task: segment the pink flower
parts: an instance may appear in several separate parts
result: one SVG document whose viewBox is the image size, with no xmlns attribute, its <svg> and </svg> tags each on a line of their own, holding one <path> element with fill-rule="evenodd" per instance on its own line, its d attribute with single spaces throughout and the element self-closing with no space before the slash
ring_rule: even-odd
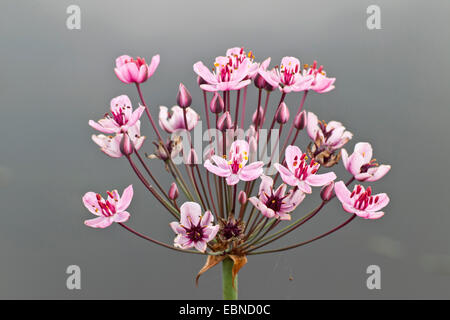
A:
<svg viewBox="0 0 450 320">
<path fill-rule="evenodd" d="M 314 79 L 314 75 L 308 75 L 304 76 L 301 71 L 300 62 L 297 58 L 293 57 L 283 57 L 279 68 L 277 67 L 269 71 L 263 67 L 259 69 L 259 73 L 264 79 L 267 83 L 273 87 L 278 87 L 283 93 L 298 92 L 303 91 L 309 89 Z"/>
<path fill-rule="evenodd" d="M 214 239 L 219 229 L 219 225 L 213 226 L 212 222 L 214 219 L 210 211 L 206 211 L 202 217 L 201 213 L 201 209 L 200 205 L 194 202 L 185 202 L 180 208 L 181 217 L 180 218 L 180 222 L 171 222 L 170 225 L 172 229 L 177 235 L 174 241 L 174 246 L 184 249 L 195 247 L 198 251 L 202 252 L 206 251 L 207 243 Z"/>
<path fill-rule="evenodd" d="M 114 136 L 101 134 L 99 135 L 92 135 L 92 139 L 100 148 L 105 154 L 114 158 L 118 158 L 123 156 L 123 153 L 121 151 L 121 145 L 124 134 L 123 133 L 119 133 Z M 130 138 L 135 150 L 139 150 L 143 144 L 146 137 L 140 135 L 140 121 L 138 120 L 135 125 L 129 128 L 127 133 Z"/>
<path fill-rule="evenodd" d="M 363 181 L 368 181 L 372 182 L 381 179 L 391 169 L 391 165 L 378 165 L 375 159 L 372 159 L 372 148 L 370 144 L 365 142 L 356 143 L 353 154 L 349 156 L 346 150 L 344 149 L 341 150 L 342 160 L 344 165 L 348 172 L 354 176 L 356 180 Z"/>
<path fill-rule="evenodd" d="M 133 111 L 131 103 L 129 98 L 125 95 L 121 95 L 112 99 L 110 105 L 111 114 L 105 114 L 105 117 L 96 122 L 92 120 L 89 121 L 89 125 L 95 129 L 101 132 L 109 134 L 114 133 L 122 133 L 127 132 L 130 127 L 134 126 L 141 116 L 145 109 L 145 107 L 141 106 Z"/>
<path fill-rule="evenodd" d="M 252 81 L 247 78 L 252 76 L 257 70 L 258 65 L 255 66 L 252 59 L 246 58 L 242 55 L 235 55 L 233 52 L 234 49 L 229 49 L 227 53 L 231 56 L 224 56 L 216 57 L 213 72 L 212 72 L 200 61 L 194 64 L 193 68 L 195 73 L 203 79 L 207 83 L 199 85 L 203 90 L 210 91 L 221 91 L 238 90 L 246 86 Z"/>
<path fill-rule="evenodd" d="M 265 164 L 261 161 L 257 161 L 246 166 L 248 160 L 249 144 L 244 140 L 237 140 L 232 143 L 230 150 L 230 161 L 216 155 L 211 156 L 211 160 L 213 160 L 217 166 L 213 165 L 209 159 L 205 161 L 204 165 L 207 170 L 221 177 L 226 177 L 227 185 L 236 185 L 240 180 L 247 181 L 251 181 L 260 177 L 263 172 L 262 166 Z"/>
<path fill-rule="evenodd" d="M 311 67 L 305 66 L 305 69 L 303 71 L 303 76 L 307 76 L 311 75 L 314 76 L 314 79 L 310 85 L 309 90 L 312 90 L 318 93 L 325 93 L 330 91 L 335 88 L 334 83 L 337 78 L 328 78 L 324 70 L 322 65 L 317 69 L 317 61 L 315 61 Z"/>
<path fill-rule="evenodd" d="M 169 112 L 167 107 L 163 106 L 160 106 L 159 119 L 159 124 L 162 129 L 169 133 L 177 132 L 175 131 L 180 130 L 185 130 L 186 128 L 184 116 L 184 109 L 178 106 L 174 106 L 171 108 L 171 112 Z M 199 116 L 191 107 L 185 108 L 186 114 L 186 118 L 188 127 L 187 130 L 190 131 L 198 124 Z"/>
<path fill-rule="evenodd" d="M 292 190 L 285 194 L 287 188 L 285 184 L 281 184 L 274 192 L 273 187 L 273 179 L 262 174 L 261 179 L 262 179 L 259 190 L 258 197 L 251 197 L 249 200 L 263 215 L 269 218 L 277 217 L 281 220 L 291 220 L 291 217 L 288 213 L 292 211 L 302 202 L 305 197 L 305 194 L 299 190 L 294 191 Z"/>
<path fill-rule="evenodd" d="M 274 164 L 284 182 L 289 185 L 298 187 L 302 191 L 306 193 L 311 193 L 312 191 L 311 186 L 322 186 L 336 179 L 336 176 L 334 172 L 330 172 L 323 174 L 317 174 L 318 169 L 320 168 L 320 164 L 313 159 L 311 161 L 308 165 L 306 154 L 301 152 L 299 148 L 293 145 L 286 147 L 285 156 L 287 168 L 278 163 Z"/>
<path fill-rule="evenodd" d="M 93 192 L 88 192 L 83 196 L 82 200 L 86 208 L 92 213 L 99 217 L 84 221 L 85 225 L 95 228 L 105 228 L 109 226 L 114 222 L 121 223 L 127 221 L 130 215 L 126 210 L 129 206 L 133 197 L 133 188 L 130 184 L 123 192 L 122 196 L 120 196 L 117 190 L 111 191 L 113 192 L 107 191 L 108 196 L 106 200 L 102 198 L 102 196 Z"/>
<path fill-rule="evenodd" d="M 245 52 L 243 47 L 233 47 L 235 48 L 231 48 L 226 51 L 226 56 L 232 59 L 234 69 L 235 68 L 239 68 L 240 64 L 242 64 L 244 60 L 247 60 L 249 64 L 248 74 L 248 78 L 253 79 L 256 75 L 258 71 L 259 65 L 258 63 L 254 62 L 254 56 L 251 50 L 247 53 Z"/>
<path fill-rule="evenodd" d="M 336 121 L 331 121 L 327 123 L 318 120 L 317 116 L 313 112 L 308 112 L 307 129 L 308 134 L 311 139 L 316 142 L 319 141 L 320 143 L 320 147 L 328 149 L 329 151 L 333 151 L 339 149 L 344 145 L 352 138 L 353 134 L 346 130 L 346 128 L 340 122 Z"/>
<path fill-rule="evenodd" d="M 150 65 L 146 64 L 145 59 L 139 57 L 138 56 L 136 60 L 128 55 L 122 55 L 116 59 L 116 68 L 114 69 L 115 73 L 119 79 L 123 82 L 127 84 L 134 83 L 141 83 L 146 81 L 153 75 L 157 68 L 159 64 L 160 60 L 160 56 L 158 55 L 153 56 Z"/>
<path fill-rule="evenodd" d="M 383 216 L 385 212 L 379 211 L 389 203 L 389 197 L 384 192 L 376 195 L 372 195 L 371 187 L 368 187 L 366 191 L 362 185 L 355 185 L 353 192 L 350 192 L 345 185 L 343 181 L 340 181 L 335 184 L 335 191 L 336 195 L 342 204 L 344 210 L 350 213 L 353 213 L 361 217 L 368 219 L 377 219 Z"/>
</svg>

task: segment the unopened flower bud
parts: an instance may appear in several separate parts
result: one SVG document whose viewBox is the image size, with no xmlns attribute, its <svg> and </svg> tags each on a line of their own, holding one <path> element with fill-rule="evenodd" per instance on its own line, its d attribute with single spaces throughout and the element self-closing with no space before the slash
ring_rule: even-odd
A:
<svg viewBox="0 0 450 320">
<path fill-rule="evenodd" d="M 224 103 L 223 99 L 219 93 L 215 92 L 213 97 L 210 103 L 210 108 L 211 112 L 216 114 L 221 113 L 223 112 L 224 108 Z"/>
<path fill-rule="evenodd" d="M 267 83 L 263 77 L 258 73 L 254 79 L 254 85 L 259 89 L 264 89 L 267 84 Z"/>
<path fill-rule="evenodd" d="M 263 122 L 264 124 L 265 117 L 263 108 L 260 105 L 259 110 L 259 115 L 258 113 L 258 109 L 253 113 L 252 120 L 253 124 L 256 126 L 257 121 L 258 123 L 258 127 L 262 126 Z"/>
<path fill-rule="evenodd" d="M 217 129 L 221 131 L 225 131 L 232 128 L 233 126 L 233 124 L 230 113 L 227 111 L 218 118 L 217 123 Z"/>
<path fill-rule="evenodd" d="M 192 98 L 189 92 L 185 86 L 181 83 L 180 82 L 179 89 L 177 96 L 177 105 L 181 107 L 182 108 L 186 108 L 190 106 L 192 102 Z"/>
<path fill-rule="evenodd" d="M 179 192 L 177 186 L 175 182 L 173 182 L 170 187 L 168 195 L 171 200 L 174 200 L 178 198 L 179 194 Z"/>
<path fill-rule="evenodd" d="M 133 145 L 130 138 L 129 138 L 128 134 L 123 134 L 123 137 L 120 144 L 120 150 L 122 153 L 123 154 L 127 156 L 131 155 L 133 152 Z"/>
<path fill-rule="evenodd" d="M 198 164 L 198 158 L 196 153 L 194 149 L 192 147 L 191 149 L 186 160 L 186 164 L 189 165 L 193 165 Z"/>
<path fill-rule="evenodd" d="M 255 153 L 257 150 L 257 141 L 256 137 L 250 137 L 249 140 L 249 149 L 251 153 Z"/>
<path fill-rule="evenodd" d="M 278 123 L 283 124 L 287 123 L 289 119 L 289 110 L 285 103 L 283 102 L 282 102 L 278 109 L 276 116 L 276 119 Z"/>
<path fill-rule="evenodd" d="M 307 123 L 307 120 L 306 111 L 303 111 L 295 117 L 294 122 L 294 127 L 298 130 L 302 130 L 306 127 Z"/>
<path fill-rule="evenodd" d="M 320 195 L 323 201 L 329 201 L 333 196 L 334 198 L 334 181 L 332 181 L 327 184 L 323 186 L 320 192 Z"/>
<path fill-rule="evenodd" d="M 266 90 L 270 92 L 275 90 L 277 87 L 278 86 L 273 86 L 267 82 L 266 81 L 265 90 Z"/>
<path fill-rule="evenodd" d="M 247 195 L 244 191 L 240 191 L 239 195 L 238 196 L 239 203 L 242 205 L 246 203 L 247 201 Z"/>
</svg>

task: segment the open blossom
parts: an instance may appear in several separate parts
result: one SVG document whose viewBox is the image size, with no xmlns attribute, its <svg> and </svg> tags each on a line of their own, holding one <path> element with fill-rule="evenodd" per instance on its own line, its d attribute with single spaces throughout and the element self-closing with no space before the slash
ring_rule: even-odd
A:
<svg viewBox="0 0 450 320">
<path fill-rule="evenodd" d="M 233 65 L 233 67 L 238 68 L 240 64 L 242 64 L 244 60 L 247 60 L 249 65 L 248 72 L 248 78 L 253 79 L 256 75 L 258 71 L 259 65 L 258 63 L 254 62 L 254 56 L 252 52 L 253 51 L 245 52 L 243 47 L 233 47 L 235 48 L 231 48 L 226 51 L 226 56 L 232 59 Z"/>
<path fill-rule="evenodd" d="M 97 122 L 90 120 L 89 125 L 93 128 L 101 132 L 109 134 L 114 133 L 122 133 L 127 132 L 129 128 L 135 125 L 142 115 L 146 107 L 141 106 L 133 111 L 130 99 L 126 95 L 122 95 L 112 99 L 110 104 L 110 108 L 111 114 L 106 113 L 104 117 Z"/>
<path fill-rule="evenodd" d="M 249 201 L 265 216 L 269 218 L 277 217 L 281 220 L 289 220 L 292 218 L 288 213 L 292 211 L 302 202 L 306 195 L 298 189 L 296 191 L 292 190 L 286 194 L 286 190 L 287 186 L 285 184 L 281 184 L 275 191 L 273 188 L 273 179 L 262 174 L 258 197 L 249 197 Z"/>
<path fill-rule="evenodd" d="M 258 72 L 270 86 L 274 87 L 278 87 L 283 93 L 296 92 L 308 90 L 311 84 L 314 79 L 313 75 L 303 75 L 301 71 L 300 62 L 297 58 L 293 57 L 283 57 L 281 63 L 280 67 L 276 67 L 271 70 L 260 68 Z"/>
<path fill-rule="evenodd" d="M 160 106 L 159 119 L 159 124 L 163 130 L 169 133 L 172 133 L 182 129 L 186 129 L 186 123 L 187 121 L 187 130 L 190 131 L 198 124 L 199 116 L 192 108 L 188 107 L 184 109 L 178 106 L 172 106 L 170 113 L 167 107 L 163 106 Z M 184 116 L 184 111 L 186 111 L 186 122 Z"/>
<path fill-rule="evenodd" d="M 210 211 L 206 211 L 204 215 L 200 214 L 202 213 L 200 205 L 194 202 L 185 202 L 180 208 L 180 222 L 171 222 L 170 225 L 172 229 L 177 235 L 174 241 L 174 246 L 184 249 L 195 247 L 198 251 L 202 252 L 206 251 L 207 243 L 214 239 L 219 229 L 219 225 L 213 226 L 212 222 L 214 219 Z"/>
<path fill-rule="evenodd" d="M 312 66 L 304 65 L 303 75 L 305 77 L 310 75 L 314 76 L 314 80 L 311 83 L 309 89 L 314 91 L 318 93 L 325 93 L 330 91 L 335 88 L 334 83 L 336 80 L 336 78 L 331 78 L 327 77 L 322 65 L 317 69 L 317 61 L 314 61 Z"/>
<path fill-rule="evenodd" d="M 335 191 L 336 195 L 342 204 L 344 210 L 350 213 L 353 213 L 361 217 L 368 219 L 377 219 L 383 216 L 385 212 L 379 211 L 388 204 L 390 200 L 387 194 L 383 193 L 372 195 L 371 187 L 368 187 L 366 191 L 363 186 L 359 185 L 355 186 L 352 192 L 348 190 L 343 181 L 340 181 L 335 184 Z"/>
<path fill-rule="evenodd" d="M 346 130 L 346 129 L 339 121 L 331 121 L 327 123 L 323 121 L 319 121 L 317 116 L 313 112 L 308 112 L 307 123 L 307 131 L 309 136 L 314 142 L 308 146 L 308 154 L 322 165 L 326 167 L 330 167 L 338 163 L 341 154 L 339 153 L 335 154 L 335 152 L 347 143 L 352 138 L 353 134 Z"/>
<path fill-rule="evenodd" d="M 232 48 L 227 51 L 227 56 L 220 56 L 215 58 L 213 73 L 200 61 L 194 64 L 193 68 L 195 73 L 202 78 L 205 83 L 200 85 L 203 90 L 210 91 L 221 91 L 238 90 L 250 84 L 251 80 L 248 79 L 255 75 L 258 68 L 258 65 L 254 63 L 251 52 L 247 56 L 242 53 L 237 54 L 233 52 L 237 48 Z M 240 48 L 238 52 L 242 52 Z"/>
<path fill-rule="evenodd" d="M 121 145 L 124 135 L 123 133 L 119 133 L 114 136 L 101 134 L 97 135 L 92 135 L 92 139 L 100 148 L 104 153 L 114 158 L 118 158 L 124 155 L 121 150 Z M 145 137 L 140 135 L 140 121 L 137 121 L 134 126 L 130 127 L 126 133 L 129 137 L 132 143 L 133 149 L 139 150 L 143 144 Z"/>
<path fill-rule="evenodd" d="M 250 164 L 246 165 L 248 161 L 249 145 L 245 140 L 235 140 L 230 147 L 229 160 L 223 158 L 213 154 L 210 159 L 215 162 L 215 166 L 209 159 L 206 160 L 204 165 L 207 170 L 221 177 L 226 177 L 227 185 L 236 185 L 240 180 L 247 181 L 251 181 L 260 177 L 263 172 L 262 166 L 265 164 L 261 161 L 257 161 Z"/>
<path fill-rule="evenodd" d="M 123 82 L 127 84 L 134 83 L 141 83 L 146 81 L 153 75 L 157 68 L 159 64 L 160 60 L 160 56 L 158 55 L 153 56 L 150 64 L 148 65 L 145 60 L 145 59 L 138 57 L 135 59 L 127 55 L 122 55 L 116 59 L 116 68 L 114 69 L 115 73 L 119 79 Z"/>
<path fill-rule="evenodd" d="M 356 144 L 354 150 L 353 154 L 349 156 L 346 150 L 344 149 L 341 150 L 342 158 L 343 163 L 348 172 L 354 176 L 356 180 L 363 181 L 368 181 L 372 182 L 381 179 L 390 170 L 391 166 L 389 165 L 378 165 L 375 159 L 372 159 L 373 150 L 370 144 L 366 142 L 361 142 Z"/>
<path fill-rule="evenodd" d="M 323 174 L 316 174 L 321 165 L 314 160 L 313 158 L 308 165 L 306 154 L 301 152 L 301 150 L 296 146 L 290 146 L 286 147 L 285 155 L 285 159 L 287 166 L 287 168 L 279 163 L 273 164 L 278 171 L 283 181 L 287 184 L 293 186 L 297 186 L 302 191 L 306 193 L 311 193 L 312 191 L 311 186 L 322 186 L 336 179 L 336 176 L 334 172 L 330 172 Z"/>
<path fill-rule="evenodd" d="M 83 196 L 82 200 L 86 208 L 92 213 L 98 217 L 93 219 L 85 220 L 85 225 L 95 228 L 105 228 L 109 226 L 114 222 L 120 223 L 128 220 L 130 215 L 126 210 L 129 206 L 133 197 L 133 188 L 130 184 L 123 192 L 121 197 L 117 190 L 107 191 L 108 196 L 105 200 L 100 194 L 92 192 L 88 192 Z"/>
</svg>

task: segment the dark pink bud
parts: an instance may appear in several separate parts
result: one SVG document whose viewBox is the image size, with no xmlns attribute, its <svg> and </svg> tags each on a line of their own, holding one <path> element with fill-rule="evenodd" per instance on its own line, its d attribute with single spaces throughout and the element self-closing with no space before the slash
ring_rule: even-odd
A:
<svg viewBox="0 0 450 320">
<path fill-rule="evenodd" d="M 298 130 L 302 130 L 306 127 L 307 123 L 306 111 L 303 111 L 295 117 L 294 122 L 294 127 Z"/>
<path fill-rule="evenodd" d="M 334 198 L 334 181 L 329 182 L 329 183 L 322 187 L 320 194 L 321 198 L 325 201 L 329 201 L 333 196 Z"/>
<path fill-rule="evenodd" d="M 242 205 L 246 203 L 247 201 L 247 195 L 244 191 L 240 191 L 239 195 L 238 196 L 239 203 Z"/>
<path fill-rule="evenodd" d="M 253 124 L 256 126 L 257 121 L 259 122 L 258 127 L 262 126 L 262 123 L 263 125 L 265 119 L 264 115 L 264 111 L 262 107 L 260 105 L 259 110 L 259 115 L 258 113 L 258 109 L 253 113 L 252 120 Z"/>
<path fill-rule="evenodd" d="M 223 112 L 224 108 L 224 103 L 223 99 L 219 93 L 215 92 L 213 97 L 210 103 L 210 108 L 211 112 L 216 114 L 221 113 Z"/>
<path fill-rule="evenodd" d="M 179 195 L 179 192 L 177 186 L 175 182 L 173 182 L 170 187 L 168 196 L 169 196 L 170 199 L 173 200 L 177 199 Z"/>
<path fill-rule="evenodd" d="M 254 85 L 259 89 L 264 89 L 266 87 L 267 83 L 263 77 L 258 73 L 255 78 L 254 81 Z"/>
<path fill-rule="evenodd" d="M 132 154 L 133 150 L 133 145 L 127 133 L 123 134 L 123 137 L 120 144 L 120 150 L 122 153 L 123 154 L 127 156 Z"/>
<path fill-rule="evenodd" d="M 277 122 L 281 124 L 284 124 L 288 122 L 289 118 L 289 112 L 288 108 L 284 102 L 282 102 L 277 111 L 276 118 Z"/>
<path fill-rule="evenodd" d="M 232 128 L 233 126 L 233 124 L 231 116 L 229 112 L 227 111 L 220 116 L 217 121 L 217 129 L 221 131 L 225 131 Z"/>
<path fill-rule="evenodd" d="M 186 108 L 190 106 L 192 102 L 192 98 L 189 92 L 186 88 L 182 83 L 180 83 L 179 88 L 179 90 L 177 96 L 177 105 L 181 107 L 182 108 Z"/>
<path fill-rule="evenodd" d="M 193 165 L 198 164 L 198 158 L 196 153 L 194 149 L 192 147 L 191 149 L 188 156 L 186 160 L 186 164 L 189 165 Z"/>
</svg>

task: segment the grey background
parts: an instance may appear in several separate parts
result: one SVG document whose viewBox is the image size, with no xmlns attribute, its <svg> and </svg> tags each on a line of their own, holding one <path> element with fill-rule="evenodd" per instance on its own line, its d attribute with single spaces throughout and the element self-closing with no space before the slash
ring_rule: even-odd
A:
<svg viewBox="0 0 450 320">
<path fill-rule="evenodd" d="M 178 82 L 184 82 L 192 92 L 199 111 L 203 110 L 201 93 L 196 86 L 191 64 L 201 59 L 208 64 L 229 47 L 244 46 L 253 50 L 259 61 L 271 55 L 274 66 L 284 55 L 294 55 L 307 64 L 316 59 L 337 79 L 335 91 L 322 95 L 310 95 L 305 108 L 317 113 L 321 119 L 342 121 L 355 134 L 347 149 L 359 141 L 370 141 L 380 162 L 392 164 L 393 169 L 383 180 L 374 184 L 375 192 L 388 192 L 391 199 L 384 218 L 377 221 L 357 220 L 331 237 L 289 252 L 251 257 L 240 274 L 240 298 L 270 299 L 351 298 L 361 299 L 398 298 L 450 298 L 449 213 L 448 143 L 450 50 L 448 39 L 450 5 L 448 1 L 273 1 L 2 1 L 0 5 L 0 93 L 1 101 L 0 134 L 1 151 L 0 162 L 0 298 L 57 298 L 220 299 L 220 268 L 213 269 L 201 278 L 199 289 L 194 286 L 194 276 L 204 262 L 203 257 L 175 253 L 140 240 L 115 225 L 102 231 L 84 227 L 83 220 L 92 216 L 81 204 L 81 196 L 88 190 L 100 191 L 115 187 L 122 189 L 130 183 L 135 184 L 135 197 L 130 208 L 130 226 L 170 243 L 174 236 L 168 225 L 171 219 L 146 192 L 123 159 L 111 159 L 101 153 L 89 138 L 94 131 L 88 126 L 88 119 L 96 119 L 107 110 L 111 97 L 129 93 L 135 106 L 138 102 L 134 87 L 123 85 L 113 74 L 114 58 L 123 53 L 150 58 L 155 53 L 161 54 L 161 63 L 154 77 L 142 87 L 154 114 L 158 105 L 174 105 Z M 319 216 L 283 242 L 287 244 L 306 239 L 329 229 L 348 218 L 335 201 Z M 72 264 L 80 265 L 82 272 L 82 290 L 67 291 L 65 269 Z M 78 3 L 82 12 L 82 30 L 72 31 L 66 29 L 66 7 Z M 369 31 L 366 27 L 366 9 L 371 3 L 381 6 L 382 30 Z M 382 290 L 366 289 L 366 267 L 372 264 L 380 265 L 382 273 Z M 304 210 L 318 203 L 317 194 L 305 201 Z M 299 96 L 292 96 L 287 100 L 291 110 L 297 107 Z M 343 180 L 348 177 L 341 164 L 336 168 Z M 255 105 L 256 91 L 251 89 L 249 105 Z M 143 133 L 152 138 L 149 126 L 144 120 Z M 164 180 L 160 165 L 154 164 L 159 177 Z M 152 151 L 148 138 L 143 150 Z M 298 145 L 306 147 L 307 138 Z"/>
</svg>

